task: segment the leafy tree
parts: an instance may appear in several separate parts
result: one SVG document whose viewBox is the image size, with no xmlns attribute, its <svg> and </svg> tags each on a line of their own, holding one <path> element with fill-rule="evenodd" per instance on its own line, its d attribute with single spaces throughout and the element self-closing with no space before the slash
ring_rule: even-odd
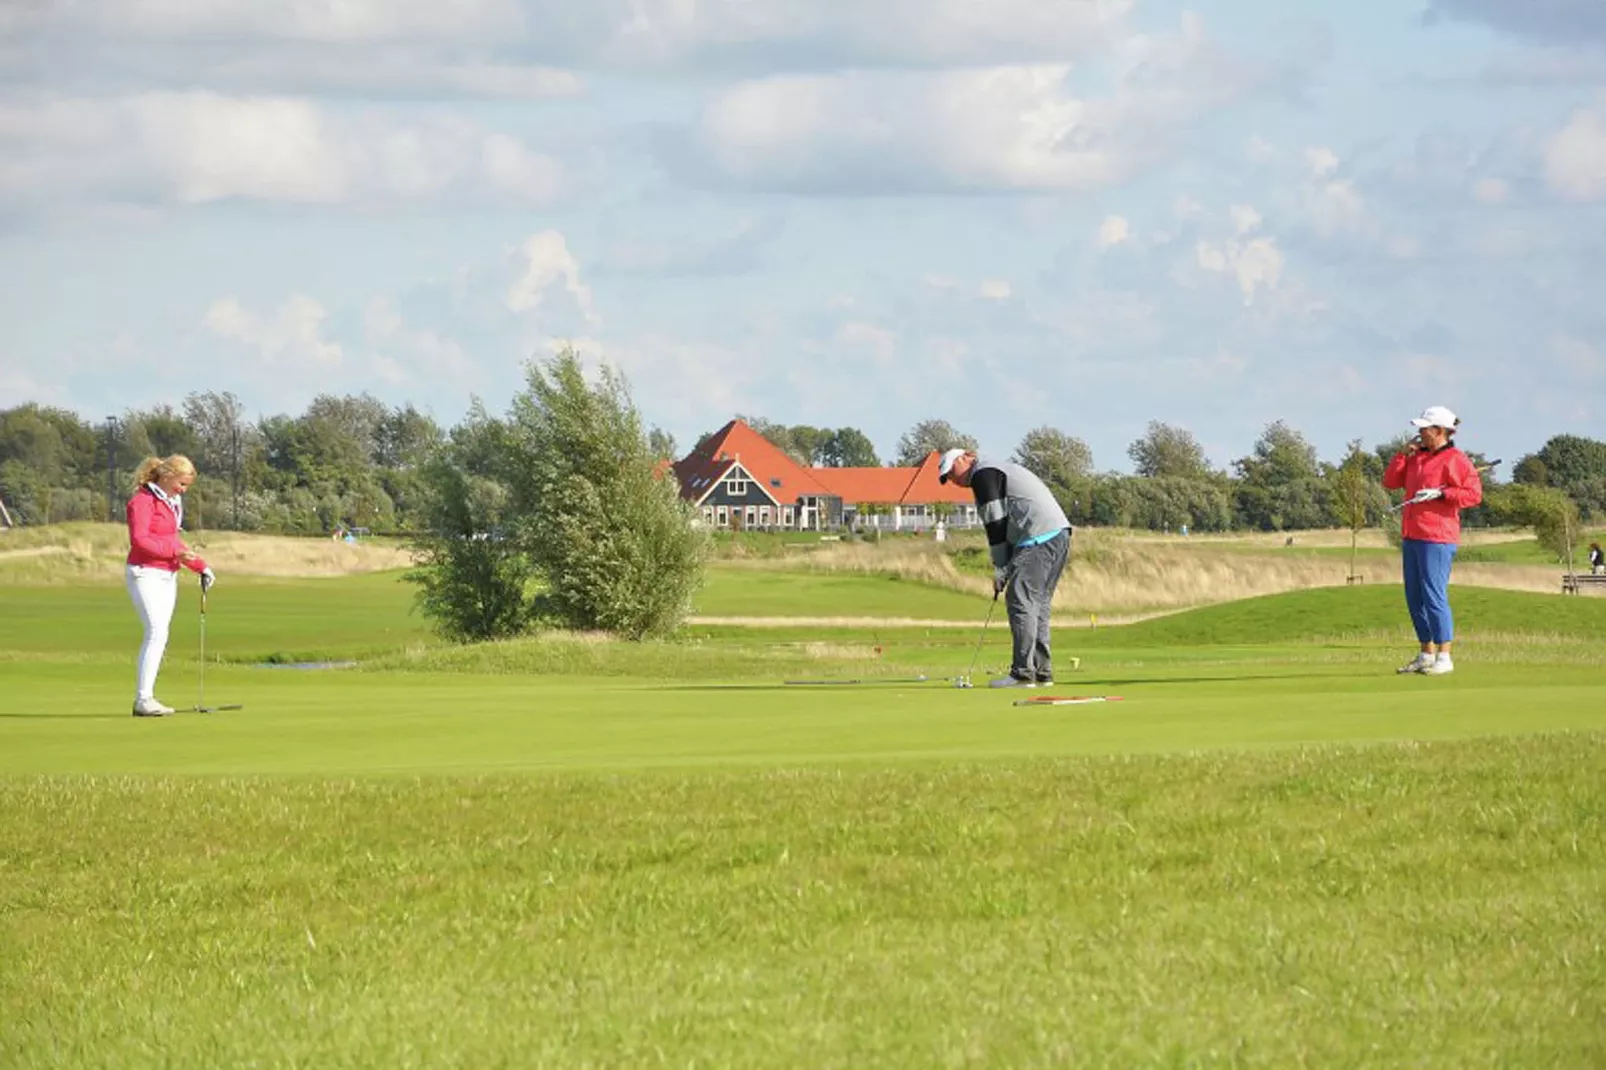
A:
<svg viewBox="0 0 1606 1070">
<path fill-rule="evenodd" d="M 1034 473 L 1058 494 L 1087 479 L 1091 472 L 1093 462 L 1091 450 L 1085 442 L 1052 427 L 1042 426 L 1027 432 L 1015 452 L 1012 459 Z"/>
<path fill-rule="evenodd" d="M 1576 543 L 1582 531 L 1578 506 L 1568 495 L 1556 488 L 1522 484 L 1510 484 L 1495 488 L 1489 495 L 1490 508 L 1497 522 L 1532 527 L 1541 546 L 1555 554 L 1557 560 L 1571 567 Z"/>
<path fill-rule="evenodd" d="M 422 464 L 445 441 L 441 429 L 431 417 L 419 412 L 410 403 L 402 407 L 384 412 L 380 417 L 374 430 L 374 448 L 373 463 L 382 468 L 397 471 L 404 471 Z"/>
<path fill-rule="evenodd" d="M 872 442 L 862 431 L 853 427 L 843 427 L 833 430 L 821 446 L 818 464 L 829 467 L 879 467 L 880 463 Z"/>
<path fill-rule="evenodd" d="M 1315 449 L 1302 435 L 1279 420 L 1267 426 L 1248 456 L 1233 462 L 1239 479 L 1236 495 L 1239 521 L 1246 526 L 1266 530 L 1280 530 L 1326 526 L 1332 520 L 1331 489 L 1321 478 Z"/>
<path fill-rule="evenodd" d="M 677 459 L 675 436 L 667 431 L 654 426 L 648 433 L 648 445 L 654 456 L 660 459 Z"/>
<path fill-rule="evenodd" d="M 973 450 L 977 449 L 977 440 L 958 431 L 946 421 L 938 419 L 930 419 L 918 423 L 901 437 L 897 444 L 897 465 L 907 467 L 920 465 L 932 451 L 942 452 L 954 448 Z"/>
<path fill-rule="evenodd" d="M 529 365 L 527 390 L 515 399 L 511 423 L 513 467 L 509 476 L 525 549 L 547 584 L 540 611 L 571 628 L 605 630 L 633 639 L 669 634 L 683 619 L 701 577 L 707 546 L 673 480 L 661 478 L 624 378 L 605 365 L 595 386 L 586 381 L 577 353 L 568 348 L 548 360 Z"/>
<path fill-rule="evenodd" d="M 220 478 L 226 476 L 230 490 L 231 524 L 236 528 L 242 527 L 241 500 L 249 484 L 248 471 L 253 458 L 260 456 L 263 446 L 263 436 L 259 430 L 247 422 L 243 403 L 233 393 L 201 392 L 188 394 L 184 403 L 184 422 L 194 436 L 196 456 L 192 458 L 202 472 L 215 474 Z"/>
<path fill-rule="evenodd" d="M 1380 485 L 1380 472 L 1374 475 L 1372 469 L 1380 465 L 1376 456 L 1363 449 L 1361 440 L 1351 440 L 1344 461 L 1331 475 L 1333 501 L 1338 518 L 1352 533 L 1352 550 L 1349 576 L 1352 581 L 1357 575 L 1359 531 L 1380 519 L 1386 513 L 1387 497 Z"/>
<path fill-rule="evenodd" d="M 535 571 L 532 560 L 512 534 L 515 520 L 504 469 L 513 453 L 511 436 L 505 424 L 489 417 L 476 399 L 465 422 L 452 430 L 447 443 L 424 462 L 421 475 L 425 491 L 420 529 L 412 544 L 419 563 L 406 577 L 420 586 L 417 603 L 444 636 L 462 643 L 515 636 L 528 626 L 532 604 L 527 592 Z"/>
<path fill-rule="evenodd" d="M 1513 468 L 1513 480 L 1517 483 L 1538 486 L 1550 486 L 1549 470 L 1543 459 L 1535 454 L 1528 454 L 1521 458 Z"/>
<path fill-rule="evenodd" d="M 1164 476 L 1187 479 L 1205 479 L 1212 473 L 1202 449 L 1190 431 L 1155 421 L 1151 421 L 1144 436 L 1133 442 L 1127 450 L 1137 475 L 1148 477 Z"/>
<path fill-rule="evenodd" d="M 1548 473 L 1550 485 L 1566 488 L 1591 479 L 1606 477 L 1606 443 L 1576 435 L 1562 434 L 1550 438 L 1536 455 Z"/>
<path fill-rule="evenodd" d="M 124 435 L 128 445 L 142 456 L 168 456 L 182 453 L 194 459 L 199 452 L 199 438 L 187 420 L 170 406 L 164 404 L 145 411 L 130 411 L 124 418 Z"/>
</svg>

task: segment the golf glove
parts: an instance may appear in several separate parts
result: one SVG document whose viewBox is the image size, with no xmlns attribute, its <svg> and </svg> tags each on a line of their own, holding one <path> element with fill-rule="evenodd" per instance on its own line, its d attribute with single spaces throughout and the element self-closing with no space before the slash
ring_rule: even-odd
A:
<svg viewBox="0 0 1606 1070">
<path fill-rule="evenodd" d="M 1007 568 L 1003 567 L 995 567 L 993 584 L 995 597 L 1002 592 L 1007 584 L 1009 576 L 1009 572 Z"/>
<path fill-rule="evenodd" d="M 209 591 L 215 582 L 215 575 L 212 569 L 209 567 L 202 571 L 200 575 L 201 589 L 203 594 Z"/>
<path fill-rule="evenodd" d="M 1442 488 L 1425 488 L 1418 491 L 1411 499 L 1411 504 L 1418 504 L 1437 499 L 1442 498 L 1444 493 Z"/>
</svg>

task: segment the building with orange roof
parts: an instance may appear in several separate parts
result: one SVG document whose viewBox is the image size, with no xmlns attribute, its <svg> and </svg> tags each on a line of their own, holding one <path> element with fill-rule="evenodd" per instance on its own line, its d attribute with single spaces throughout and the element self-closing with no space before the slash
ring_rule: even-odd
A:
<svg viewBox="0 0 1606 1070">
<path fill-rule="evenodd" d="M 846 468 L 803 466 L 740 419 L 735 419 L 699 443 L 693 451 L 672 466 L 684 499 L 696 506 L 706 526 L 731 529 L 827 530 L 844 527 L 870 527 L 900 531 L 922 531 L 944 520 L 949 526 L 973 526 L 977 523 L 973 499 L 967 488 L 937 482 L 938 453 L 933 452 L 917 467 Z"/>
</svg>

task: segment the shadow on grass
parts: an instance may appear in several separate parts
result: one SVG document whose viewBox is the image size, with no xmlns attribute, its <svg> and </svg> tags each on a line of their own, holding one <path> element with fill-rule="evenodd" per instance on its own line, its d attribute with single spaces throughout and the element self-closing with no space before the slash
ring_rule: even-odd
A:
<svg viewBox="0 0 1606 1070">
<path fill-rule="evenodd" d="M 7 712 L 0 714 L 0 719 L 18 719 L 27 720 L 36 719 L 109 720 L 126 720 L 133 719 L 130 714 L 91 714 L 69 713 L 28 713 Z"/>
</svg>

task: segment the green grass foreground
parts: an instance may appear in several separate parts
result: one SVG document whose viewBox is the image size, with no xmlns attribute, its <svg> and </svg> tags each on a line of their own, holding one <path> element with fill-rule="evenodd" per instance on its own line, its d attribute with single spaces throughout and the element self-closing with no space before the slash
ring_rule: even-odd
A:
<svg viewBox="0 0 1606 1070">
<path fill-rule="evenodd" d="M 1231 603 L 1117 627 L 1061 629 L 1059 694 L 1119 694 L 1125 701 L 1074 707 L 1015 707 L 1017 694 L 949 686 L 973 659 L 987 600 L 882 577 L 736 570 L 718 571 L 707 595 L 728 614 L 797 618 L 789 627 L 698 624 L 670 642 L 635 644 L 557 634 L 464 648 L 432 638 L 395 574 L 298 581 L 234 579 L 212 596 L 205 695 L 244 710 L 150 721 L 128 717 L 137 623 L 117 583 L 0 586 L 0 1067 L 1103 1067 L 1602 1067 L 1606 1049 L 1606 599 L 1457 588 L 1458 672 L 1435 680 L 1391 671 L 1412 649 L 1398 587 L 1326 588 Z M 196 699 L 198 622 L 193 586 L 184 590 L 159 694 L 181 707 Z M 1007 627 L 995 618 L 975 666 L 978 684 L 1007 660 Z M 865 686 L 787 686 L 794 678 L 868 680 Z M 284 667 L 296 660 L 356 662 L 323 672 Z M 900 627 L 846 622 L 886 614 Z"/>
<path fill-rule="evenodd" d="M 68 777 L 0 780 L 0 1064 L 16 1070 L 66 1066 L 569 1067 L 1295 1066 L 1592 1067 L 1606 1060 L 1600 993 L 1606 990 L 1606 738 L 1594 733 L 1438 744 L 864 769 L 356 780 Z"/>
</svg>

